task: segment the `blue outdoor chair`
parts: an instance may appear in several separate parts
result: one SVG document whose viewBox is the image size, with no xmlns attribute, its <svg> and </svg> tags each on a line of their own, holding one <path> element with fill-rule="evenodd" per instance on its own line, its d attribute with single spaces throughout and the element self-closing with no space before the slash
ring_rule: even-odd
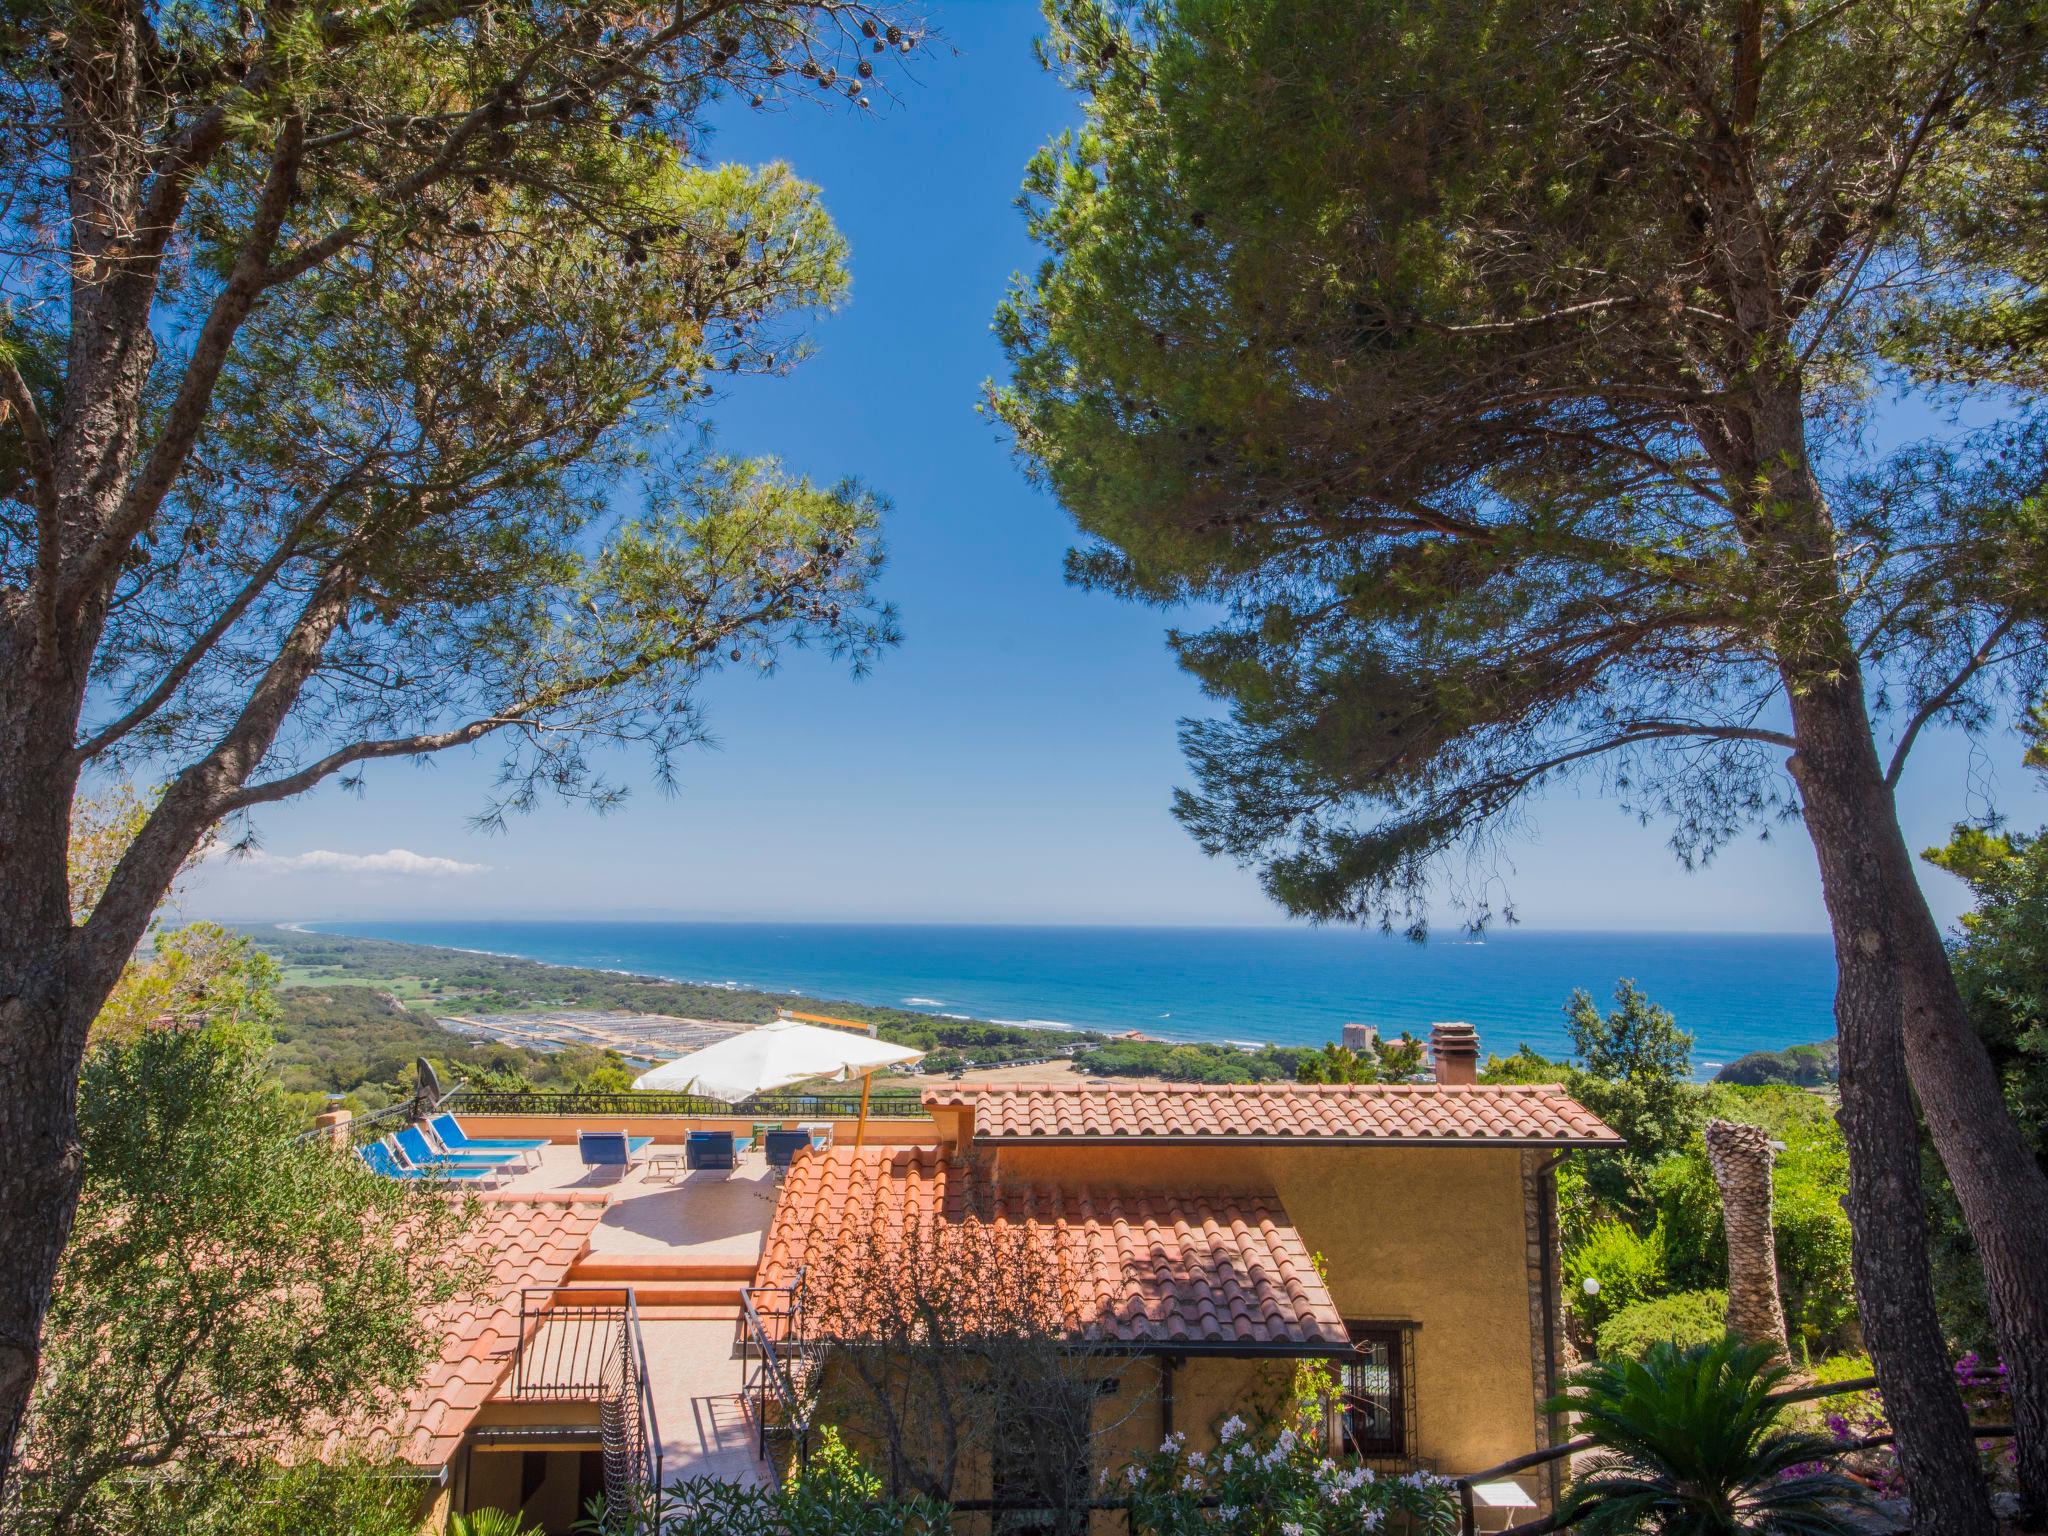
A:
<svg viewBox="0 0 2048 1536">
<path fill-rule="evenodd" d="M 416 1167 L 443 1166 L 454 1168 L 472 1167 L 490 1170 L 500 1169 L 509 1164 L 523 1162 L 523 1155 L 516 1153 L 466 1153 L 440 1152 L 431 1146 L 419 1126 L 409 1125 L 393 1133 L 399 1150 L 410 1164 Z"/>
<path fill-rule="evenodd" d="M 623 1130 L 617 1132 L 603 1131 L 578 1131 L 579 1154 L 585 1168 L 617 1167 L 622 1177 L 652 1143 L 653 1137 L 632 1137 Z"/>
<path fill-rule="evenodd" d="M 776 1129 L 766 1132 L 763 1143 L 766 1162 L 772 1168 L 786 1168 L 790 1166 L 796 1154 L 812 1145 L 809 1131 Z"/>
<path fill-rule="evenodd" d="M 496 1169 L 481 1167 L 455 1167 L 446 1165 L 424 1168 L 403 1165 L 390 1146 L 381 1141 L 364 1145 L 357 1150 L 365 1164 L 383 1177 L 405 1180 L 445 1179 L 457 1180 L 486 1178 L 492 1176 Z"/>
<path fill-rule="evenodd" d="M 476 1138 L 469 1136 L 452 1113 L 443 1112 L 428 1119 L 428 1127 L 450 1153 L 537 1153 L 550 1143 L 546 1138 L 522 1139 Z"/>
<path fill-rule="evenodd" d="M 737 1166 L 739 1154 L 751 1146 L 751 1139 L 740 1142 L 731 1131 L 696 1130 L 688 1133 L 685 1144 L 686 1167 L 693 1171 L 733 1171 Z"/>
</svg>

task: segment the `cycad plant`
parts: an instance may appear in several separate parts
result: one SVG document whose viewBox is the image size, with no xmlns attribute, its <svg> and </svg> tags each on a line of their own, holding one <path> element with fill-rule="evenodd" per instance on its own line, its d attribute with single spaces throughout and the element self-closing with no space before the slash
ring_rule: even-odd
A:
<svg viewBox="0 0 2048 1536">
<path fill-rule="evenodd" d="M 1840 1449 L 1824 1435 L 1785 1426 L 1769 1395 L 1789 1373 L 1768 1348 L 1732 1336 L 1684 1349 L 1659 1341 L 1638 1361 L 1602 1362 L 1579 1371 L 1548 1409 L 1576 1415 L 1578 1432 L 1592 1436 L 1600 1448 L 1585 1459 L 1561 1512 L 1585 1536 L 1654 1532 L 1661 1536 L 1721 1536 L 1725 1533 L 1769 1533 L 1773 1536 L 1827 1536 L 1852 1529 L 1851 1520 L 1869 1494 L 1828 1464 Z"/>
<path fill-rule="evenodd" d="M 449 1524 L 449 1536 L 538 1536 L 538 1528 L 527 1524 L 520 1514 L 496 1508 L 483 1508 L 464 1515 L 460 1514 L 451 1516 Z"/>
</svg>

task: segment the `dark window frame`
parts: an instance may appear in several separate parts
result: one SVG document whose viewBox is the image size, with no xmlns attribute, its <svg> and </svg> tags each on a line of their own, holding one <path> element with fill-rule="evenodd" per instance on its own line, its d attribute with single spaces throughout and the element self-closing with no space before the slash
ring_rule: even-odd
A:
<svg viewBox="0 0 2048 1536">
<path fill-rule="evenodd" d="M 1413 1371 L 1414 1324 L 1393 1321 L 1345 1319 L 1345 1327 L 1354 1347 L 1354 1357 L 1341 1362 L 1342 1402 L 1338 1414 L 1342 1449 L 1368 1460 L 1403 1460 L 1414 1455 L 1415 1387 Z M 1363 1413 L 1359 1406 L 1365 1395 L 1354 1390 L 1360 1363 L 1355 1363 L 1358 1350 L 1367 1345 L 1386 1349 L 1387 1388 L 1381 1416 L 1387 1425 L 1385 1434 L 1364 1434 Z"/>
</svg>

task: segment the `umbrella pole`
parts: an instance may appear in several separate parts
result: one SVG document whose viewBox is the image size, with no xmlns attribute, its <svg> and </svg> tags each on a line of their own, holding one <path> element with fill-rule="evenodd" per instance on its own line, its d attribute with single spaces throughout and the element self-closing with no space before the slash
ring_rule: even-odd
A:
<svg viewBox="0 0 2048 1536">
<path fill-rule="evenodd" d="M 863 1147 L 869 1109 L 869 1098 L 872 1081 L 872 1072 L 862 1075 L 862 1095 L 856 1133 L 855 1147 L 858 1151 Z"/>
</svg>

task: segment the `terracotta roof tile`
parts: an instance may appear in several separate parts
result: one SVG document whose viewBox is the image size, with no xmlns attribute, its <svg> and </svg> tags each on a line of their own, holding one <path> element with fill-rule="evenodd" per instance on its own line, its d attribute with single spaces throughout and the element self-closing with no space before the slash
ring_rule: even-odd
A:
<svg viewBox="0 0 2048 1536">
<path fill-rule="evenodd" d="M 825 1277 L 848 1235 L 870 1227 L 898 1233 L 918 1223 L 986 1220 L 999 1231 L 1026 1233 L 1047 1242 L 1060 1257 L 1072 1297 L 1069 1325 L 1091 1339 L 1130 1345 L 1234 1345 L 1278 1351 L 1344 1350 L 1348 1337 L 1329 1293 L 1277 1195 L 1269 1190 L 1143 1192 L 1003 1183 L 998 1189 L 939 1147 L 891 1149 L 834 1148 L 800 1153 L 785 1180 L 764 1247 L 759 1276 L 762 1286 L 790 1285 L 800 1268 Z"/>
<path fill-rule="evenodd" d="M 443 1331 L 440 1357 L 385 1421 L 350 1437 L 374 1451 L 428 1467 L 444 1465 L 459 1447 L 463 1435 L 509 1369 L 519 1327 L 521 1289 L 558 1287 L 587 1246 L 610 1197 L 606 1192 L 567 1192 L 516 1196 L 482 1195 L 480 1223 L 453 1246 L 451 1261 L 466 1261 L 481 1252 L 491 1265 L 490 1281 L 483 1291 L 455 1298 L 429 1315 L 428 1324 Z"/>
<path fill-rule="evenodd" d="M 1117 1087 L 1023 1085 L 929 1089 L 922 1095 L 925 1108 L 972 1108 L 976 1142 L 1076 1142 L 1138 1139 L 1165 1142 L 1304 1139 L 1356 1143 L 1433 1141 L 1544 1145 L 1617 1144 L 1621 1137 L 1556 1085 L 1267 1085 Z"/>
</svg>

